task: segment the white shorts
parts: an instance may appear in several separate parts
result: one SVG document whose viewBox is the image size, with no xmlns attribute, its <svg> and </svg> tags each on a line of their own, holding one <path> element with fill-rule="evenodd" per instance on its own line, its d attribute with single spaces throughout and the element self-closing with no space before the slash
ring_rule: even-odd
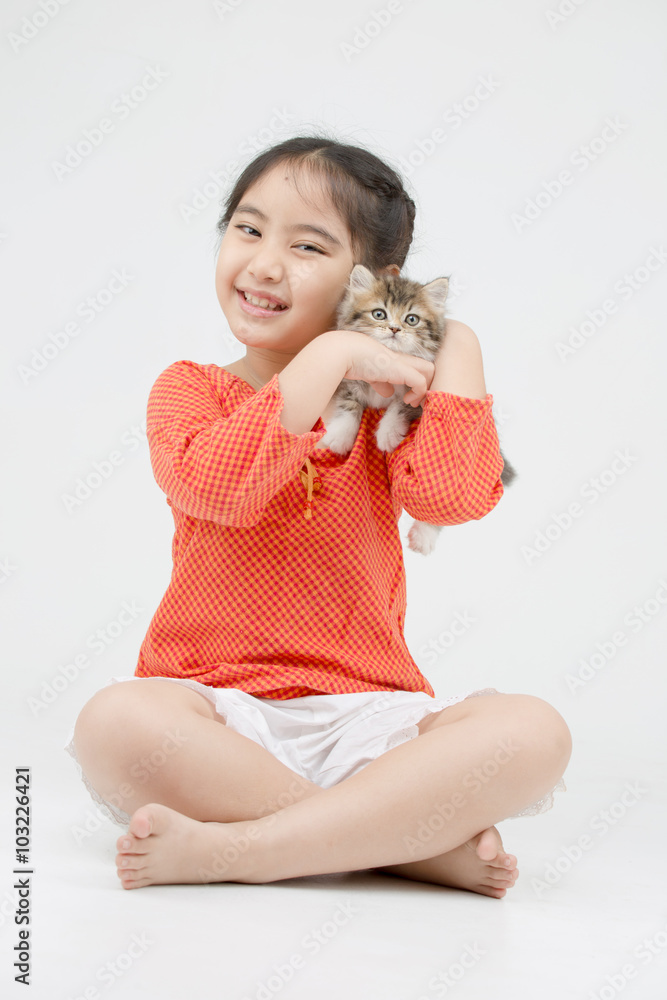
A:
<svg viewBox="0 0 667 1000">
<path fill-rule="evenodd" d="M 500 693 L 494 688 L 477 689 L 438 700 L 423 692 L 397 691 L 377 691 L 305 696 L 283 700 L 255 696 L 236 688 L 218 688 L 204 685 L 192 679 L 160 678 L 185 685 L 198 692 L 212 703 L 229 728 L 253 740 L 293 771 L 326 790 L 356 773 L 385 752 L 419 735 L 417 725 L 424 717 L 473 696 Z M 92 797 L 119 825 L 128 826 L 130 815 L 101 798 L 82 771 L 75 752 L 72 727 L 65 747 L 78 766 L 81 778 Z M 120 682 L 150 683 L 154 678 L 112 677 L 105 687 Z M 518 815 L 534 814 L 552 806 L 548 797 Z"/>
</svg>

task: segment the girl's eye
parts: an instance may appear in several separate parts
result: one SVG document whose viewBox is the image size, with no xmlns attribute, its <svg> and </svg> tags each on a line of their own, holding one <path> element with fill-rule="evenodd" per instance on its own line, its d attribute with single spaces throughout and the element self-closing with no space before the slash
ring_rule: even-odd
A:
<svg viewBox="0 0 667 1000">
<path fill-rule="evenodd" d="M 248 224 L 239 224 L 234 227 L 245 232 L 249 230 L 248 235 L 254 234 L 261 235 L 255 228 Z M 297 244 L 298 247 L 304 247 L 321 254 L 325 254 L 325 251 L 318 247 L 311 244 L 303 243 L 301 244 Z"/>
<path fill-rule="evenodd" d="M 416 326 L 420 321 L 420 317 L 416 314 L 408 314 L 405 319 L 406 323 L 411 326 Z"/>
<path fill-rule="evenodd" d="M 372 318 L 379 320 L 387 319 L 387 315 L 386 311 L 380 308 L 377 308 L 373 310 L 372 309 L 371 314 Z"/>
</svg>

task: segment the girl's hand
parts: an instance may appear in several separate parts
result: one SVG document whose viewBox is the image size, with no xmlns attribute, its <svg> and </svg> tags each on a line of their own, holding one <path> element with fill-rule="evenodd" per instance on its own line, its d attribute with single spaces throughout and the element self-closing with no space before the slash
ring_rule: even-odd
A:
<svg viewBox="0 0 667 1000">
<path fill-rule="evenodd" d="M 347 364 L 344 378 L 366 381 L 381 396 L 389 397 L 393 395 L 396 386 L 409 386 L 403 400 L 414 408 L 420 405 L 433 379 L 435 372 L 434 362 L 394 351 L 365 334 L 350 330 L 334 332 L 346 334 Z"/>
</svg>

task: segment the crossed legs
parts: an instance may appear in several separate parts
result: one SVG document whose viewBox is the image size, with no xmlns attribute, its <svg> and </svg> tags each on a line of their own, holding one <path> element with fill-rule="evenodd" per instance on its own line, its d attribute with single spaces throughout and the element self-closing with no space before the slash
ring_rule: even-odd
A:
<svg viewBox="0 0 667 1000">
<path fill-rule="evenodd" d="M 119 837 L 118 874 L 125 889 L 157 883 L 219 881 L 264 882 L 321 873 L 371 868 L 387 873 L 501 896 L 516 877 L 515 857 L 505 854 L 495 824 L 543 796 L 560 779 L 571 754 L 570 733 L 563 719 L 551 705 L 531 695 L 500 694 L 468 699 L 422 720 L 419 737 L 391 750 L 342 783 L 325 790 L 301 777 L 251 740 L 227 728 L 209 701 L 186 687 L 155 678 L 139 683 L 129 682 L 102 689 L 84 707 L 75 726 L 75 746 L 84 771 L 99 793 L 132 815 L 128 834 Z"/>
</svg>

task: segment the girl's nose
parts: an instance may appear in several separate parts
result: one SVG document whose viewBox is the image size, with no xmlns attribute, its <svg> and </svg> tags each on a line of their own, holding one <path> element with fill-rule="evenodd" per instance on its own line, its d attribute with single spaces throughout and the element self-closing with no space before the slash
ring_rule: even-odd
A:
<svg viewBox="0 0 667 1000">
<path fill-rule="evenodd" d="M 248 273 L 254 277 L 259 281 L 266 279 L 280 280 L 283 275 L 283 264 L 277 251 L 272 251 L 267 246 L 257 250 L 250 259 L 247 266 Z"/>
</svg>

